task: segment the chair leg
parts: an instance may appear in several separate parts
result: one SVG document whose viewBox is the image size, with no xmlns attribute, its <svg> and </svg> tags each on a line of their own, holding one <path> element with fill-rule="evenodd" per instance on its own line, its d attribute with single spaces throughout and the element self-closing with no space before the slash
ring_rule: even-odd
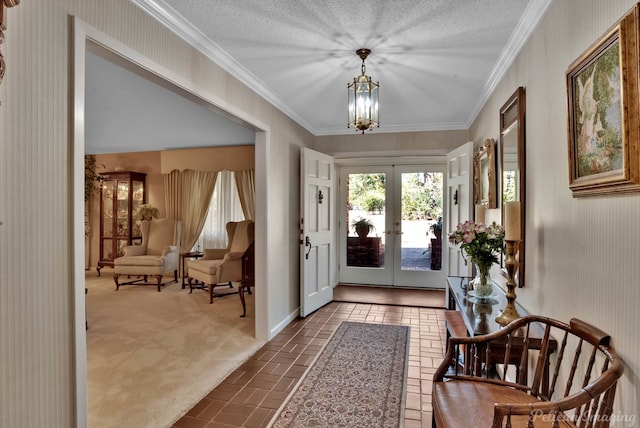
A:
<svg viewBox="0 0 640 428">
<path fill-rule="evenodd" d="M 161 291 L 161 287 L 162 275 L 156 275 L 157 279 L 157 291 L 159 292 Z"/>
<path fill-rule="evenodd" d="M 178 283 L 178 270 L 176 270 L 178 269 L 174 270 L 174 282 L 177 283 Z"/>
<path fill-rule="evenodd" d="M 246 315 L 246 304 L 244 295 L 244 291 L 245 285 L 241 283 L 239 287 L 239 295 L 241 302 L 243 310 L 243 315 L 242 313 L 241 317 L 245 317 Z"/>
<path fill-rule="evenodd" d="M 193 278 L 189 277 L 188 276 L 188 280 L 189 290 L 190 288 L 189 294 L 192 294 L 193 288 L 192 282 Z"/>
<path fill-rule="evenodd" d="M 228 284 L 229 286 L 229 288 L 233 288 L 232 282 L 230 280 Z"/>
<path fill-rule="evenodd" d="M 210 304 L 214 303 L 213 302 L 214 296 L 214 288 L 215 284 L 208 284 L 209 293 L 210 299 Z"/>
<path fill-rule="evenodd" d="M 118 276 L 119 278 L 120 274 L 114 274 L 113 276 L 116 286 L 116 291 L 118 291 L 120 285 L 118 281 Z"/>
</svg>

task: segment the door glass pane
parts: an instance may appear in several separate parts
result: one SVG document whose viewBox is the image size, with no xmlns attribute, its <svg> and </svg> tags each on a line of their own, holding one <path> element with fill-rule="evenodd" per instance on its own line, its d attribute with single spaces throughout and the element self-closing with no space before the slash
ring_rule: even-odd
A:
<svg viewBox="0 0 640 428">
<path fill-rule="evenodd" d="M 402 223 L 401 256 L 401 269 L 425 271 L 432 270 L 441 270 L 442 250 L 443 183 L 443 173 L 438 172 L 401 173 L 401 219 Z"/>
<path fill-rule="evenodd" d="M 363 174 L 347 174 L 347 208 L 346 219 L 348 227 L 347 242 L 347 266 L 358 267 L 379 268 L 384 267 L 385 229 L 385 195 L 386 173 L 365 173 Z"/>
</svg>

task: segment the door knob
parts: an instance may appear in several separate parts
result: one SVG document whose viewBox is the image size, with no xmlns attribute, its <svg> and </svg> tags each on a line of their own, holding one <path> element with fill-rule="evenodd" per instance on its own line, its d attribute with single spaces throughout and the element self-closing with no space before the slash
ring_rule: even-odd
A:
<svg viewBox="0 0 640 428">
<path fill-rule="evenodd" d="M 305 259 L 308 260 L 309 256 L 309 254 L 312 248 L 312 243 L 311 245 L 310 239 L 307 235 L 305 238 L 305 246 L 307 246 L 309 247 L 305 255 Z"/>
</svg>

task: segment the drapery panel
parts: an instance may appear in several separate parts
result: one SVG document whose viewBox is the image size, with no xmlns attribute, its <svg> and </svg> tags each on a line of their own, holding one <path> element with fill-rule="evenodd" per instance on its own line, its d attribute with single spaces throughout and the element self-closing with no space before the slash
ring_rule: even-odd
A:
<svg viewBox="0 0 640 428">
<path fill-rule="evenodd" d="M 218 172 L 212 172 L 188 170 L 182 171 L 175 170 L 164 175 L 165 191 L 165 201 L 167 212 L 167 217 L 182 220 L 182 234 L 181 251 L 189 251 L 196 242 L 204 224 L 218 174 Z"/>
<path fill-rule="evenodd" d="M 167 218 L 181 220 L 180 210 L 182 198 L 182 171 L 174 170 L 167 174 L 163 174 L 164 184 L 165 205 L 166 215 Z"/>
<path fill-rule="evenodd" d="M 183 234 L 182 247 L 185 252 L 191 249 L 196 242 L 202 230 L 206 217 L 218 174 L 218 172 L 212 172 L 185 170 L 183 173 L 183 190 L 182 205 Z"/>
<path fill-rule="evenodd" d="M 251 220 L 255 220 L 255 174 L 254 170 L 247 170 L 243 171 L 236 171 L 235 176 L 236 184 L 240 200 L 245 218 Z"/>
<path fill-rule="evenodd" d="M 236 188 L 242 211 L 245 219 L 255 220 L 255 170 L 213 172 L 189 170 L 180 171 L 174 170 L 167 174 L 163 174 L 164 182 L 165 206 L 167 217 L 182 220 L 182 233 L 181 252 L 190 251 L 198 241 L 205 227 L 212 228 L 219 231 L 219 238 L 214 231 L 208 231 L 209 238 L 200 243 L 206 248 L 210 246 L 223 246 L 226 239 L 226 231 L 225 226 L 227 221 L 236 220 L 237 215 L 232 215 L 229 210 L 233 211 L 232 204 L 229 198 L 233 195 L 218 195 L 215 209 L 219 212 L 213 222 L 207 220 L 208 213 L 217 180 L 222 179 L 226 182 L 220 189 L 229 189 Z M 229 185 L 234 182 L 235 186 Z"/>
</svg>

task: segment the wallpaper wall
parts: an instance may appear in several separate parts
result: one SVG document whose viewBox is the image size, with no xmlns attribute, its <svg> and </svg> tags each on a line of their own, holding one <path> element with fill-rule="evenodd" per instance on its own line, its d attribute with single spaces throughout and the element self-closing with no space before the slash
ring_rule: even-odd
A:
<svg viewBox="0 0 640 428">
<path fill-rule="evenodd" d="M 530 312 L 542 314 L 568 321 L 572 317 L 580 318 L 597 326 L 612 335 L 614 345 L 626 362 L 627 367 L 616 397 L 616 413 L 622 417 L 640 416 L 640 342 L 637 338 L 640 266 L 640 247 L 637 243 L 640 233 L 640 224 L 637 220 L 640 209 L 640 194 L 573 198 L 568 186 L 569 180 L 565 73 L 569 65 L 636 3 L 632 1 L 567 0 L 553 2 L 531 37 L 473 125 L 471 135 L 475 142 L 491 137 L 499 139 L 498 114 L 500 108 L 518 86 L 526 88 L 526 160 L 527 172 L 526 247 L 527 267 L 525 288 L 516 290 L 519 302 Z M 620 420 L 616 426 L 631 426 Z"/>
</svg>

